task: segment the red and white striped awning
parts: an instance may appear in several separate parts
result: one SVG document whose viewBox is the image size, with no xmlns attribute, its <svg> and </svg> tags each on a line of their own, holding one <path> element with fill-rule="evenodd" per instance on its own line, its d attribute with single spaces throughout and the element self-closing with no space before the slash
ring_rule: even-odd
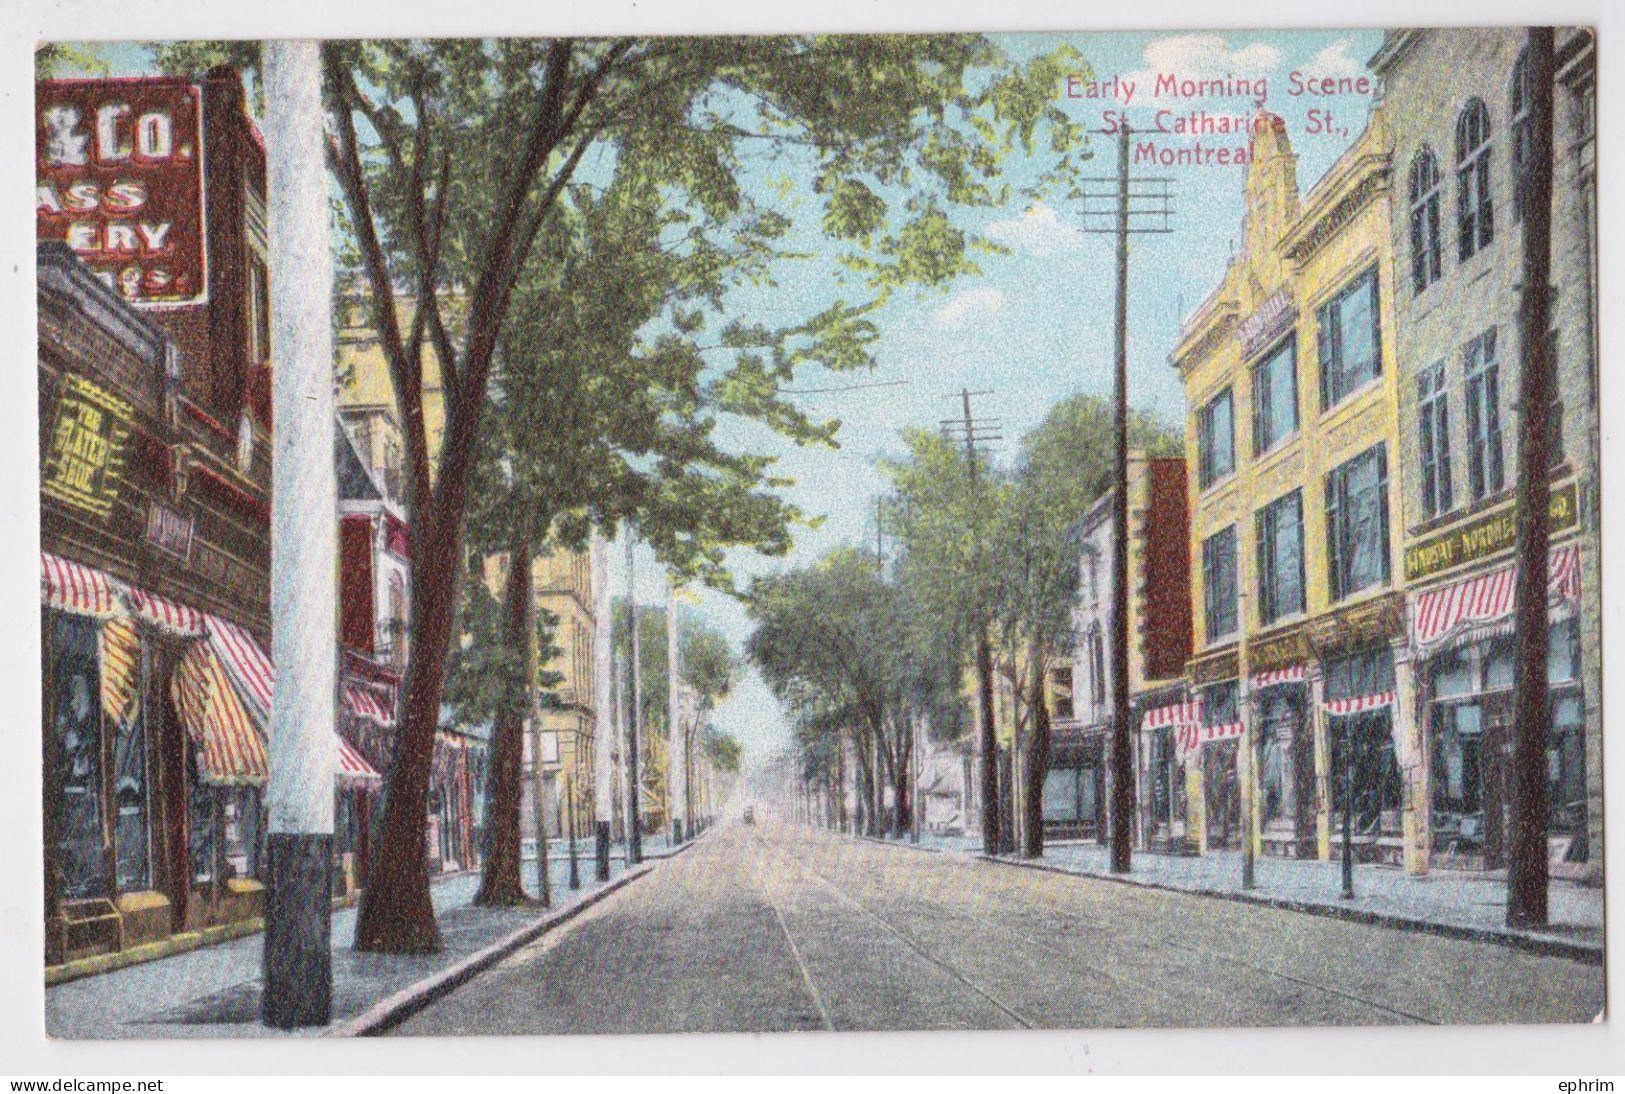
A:
<svg viewBox="0 0 1625 1094">
<path fill-rule="evenodd" d="M 204 612 L 133 587 L 128 594 L 129 602 L 137 615 L 166 632 L 180 637 L 189 638 L 201 637 L 205 634 L 207 617 Z"/>
<path fill-rule="evenodd" d="M 1509 621 L 1513 610 L 1518 566 L 1514 563 L 1498 570 L 1416 596 L 1412 606 L 1412 635 L 1417 645 L 1425 649 L 1438 646 L 1453 639 L 1473 634 L 1481 628 Z M 1548 595 L 1550 603 L 1561 605 L 1577 602 L 1580 590 L 1580 572 L 1577 546 L 1569 545 L 1553 550 L 1549 556 Z"/>
<path fill-rule="evenodd" d="M 1342 716 L 1389 707 L 1394 703 L 1395 696 L 1392 690 L 1354 697 L 1328 700 L 1322 705 L 1327 714 L 1334 716 Z"/>
<path fill-rule="evenodd" d="M 121 597 L 124 587 L 108 574 L 83 564 L 41 551 L 41 586 L 42 602 L 48 607 L 69 613 L 106 619 L 125 614 L 126 610 Z"/>
<path fill-rule="evenodd" d="M 1257 673 L 1252 676 L 1252 686 L 1254 690 L 1285 683 L 1298 683 L 1306 680 L 1307 672 L 1305 664 L 1299 664 L 1264 672 Z"/>
<path fill-rule="evenodd" d="M 1201 722 L 1202 716 L 1202 701 L 1198 698 L 1154 708 L 1148 709 L 1142 718 L 1142 730 L 1148 730 L 1171 726 L 1179 726 Z"/>
<path fill-rule="evenodd" d="M 220 655 L 220 660 L 230 667 L 232 678 L 248 700 L 258 726 L 268 727 L 275 676 L 274 667 L 269 656 L 251 633 L 241 626 L 210 616 L 207 620 L 210 647 Z M 340 786 L 370 788 L 381 783 L 381 776 L 351 744 L 335 732 L 334 739 L 338 754 L 335 766 L 336 780 Z"/>
<path fill-rule="evenodd" d="M 340 735 L 335 735 L 338 751 L 336 768 L 338 785 L 347 788 L 374 789 L 382 784 L 381 776 L 354 747 Z"/>
<path fill-rule="evenodd" d="M 218 653 L 251 704 L 256 708 L 254 712 L 262 724 L 269 721 L 274 680 L 274 671 L 269 657 L 261 646 L 245 628 L 209 615 L 206 620 L 209 644 Z"/>
<path fill-rule="evenodd" d="M 180 720 L 196 747 L 200 781 L 212 785 L 263 785 L 268 777 L 269 765 L 265 743 L 228 677 L 215 650 L 201 643 L 191 646 L 182 656 L 171 677 L 171 694 Z"/>
<path fill-rule="evenodd" d="M 393 724 L 393 714 L 381 698 L 369 686 L 347 681 L 343 687 L 345 707 L 354 716 L 371 722 L 382 727 L 387 727 Z"/>
</svg>

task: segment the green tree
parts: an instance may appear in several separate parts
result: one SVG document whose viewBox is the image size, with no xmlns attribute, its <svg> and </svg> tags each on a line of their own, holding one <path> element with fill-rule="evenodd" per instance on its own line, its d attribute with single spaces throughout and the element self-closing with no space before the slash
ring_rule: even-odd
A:
<svg viewBox="0 0 1625 1094">
<path fill-rule="evenodd" d="M 586 158 L 629 161 L 675 207 L 737 216 L 751 209 L 746 161 L 759 154 L 791 156 L 809 168 L 823 237 L 853 298 L 828 307 L 782 340 L 739 323 L 728 327 L 735 359 L 717 390 L 734 405 L 761 404 L 805 362 L 842 369 L 868 363 L 872 311 L 900 286 L 940 287 L 975 268 L 976 240 L 953 223 L 954 206 L 995 206 L 1011 198 L 999 167 L 1009 154 L 1045 157 L 1044 184 L 1065 185 L 1084 132 L 1057 107 L 1054 89 L 1078 60 L 1068 51 L 1014 65 L 986 38 L 960 35 L 334 41 L 323 48 L 333 129 L 326 152 L 339 183 L 348 233 L 369 290 L 371 319 L 388 364 L 403 431 L 414 572 L 410 608 L 414 632 L 405 678 L 399 746 L 387 780 L 380 846 L 358 918 L 356 944 L 361 949 L 409 953 L 438 947 L 425 865 L 424 824 L 433 741 L 451 640 L 465 518 L 495 361 L 520 288 L 562 201 Z M 695 477 L 643 499 L 656 513 L 703 504 L 712 485 Z M 442 444 L 431 451 L 424 409 L 431 366 L 437 369 L 446 416 Z M 645 519 L 646 532 L 662 548 L 660 520 Z M 418 306 L 397 306 L 404 291 Z"/>
<path fill-rule="evenodd" d="M 996 560 L 993 615 L 998 646 L 1010 656 L 1012 692 L 1017 696 L 1018 725 L 1023 729 L 1022 854 L 1030 858 L 1042 855 L 1042 789 L 1048 769 L 1051 740 L 1045 675 L 1054 660 L 1070 660 L 1075 642 L 1073 619 L 1082 547 L 1079 530 L 1086 513 L 1111 488 L 1113 412 L 1108 400 L 1077 394 L 1055 405 L 1041 424 L 1025 436 L 1010 481 L 1004 513 L 991 538 L 991 556 Z M 1178 454 L 1181 436 L 1137 411 L 1129 416 L 1129 447 L 1153 456 Z"/>
</svg>

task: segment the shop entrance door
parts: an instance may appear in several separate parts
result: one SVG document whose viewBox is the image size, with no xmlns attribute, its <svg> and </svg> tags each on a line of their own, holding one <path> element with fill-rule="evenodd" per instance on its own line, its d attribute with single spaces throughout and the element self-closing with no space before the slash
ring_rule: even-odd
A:
<svg viewBox="0 0 1625 1094">
<path fill-rule="evenodd" d="M 1205 744 L 1202 749 L 1203 775 L 1207 812 L 1206 838 L 1208 850 L 1233 850 L 1241 848 L 1241 804 L 1237 762 L 1239 755 L 1239 741 L 1231 739 Z"/>
</svg>

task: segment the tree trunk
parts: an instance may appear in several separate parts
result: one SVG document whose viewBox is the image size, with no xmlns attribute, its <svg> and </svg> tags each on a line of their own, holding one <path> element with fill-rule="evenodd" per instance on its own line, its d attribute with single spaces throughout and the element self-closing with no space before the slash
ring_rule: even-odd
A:
<svg viewBox="0 0 1625 1094">
<path fill-rule="evenodd" d="M 910 778 L 909 750 L 900 730 L 893 769 L 894 809 L 894 835 L 901 840 L 909 832 L 912 803 L 909 792 Z"/>
<path fill-rule="evenodd" d="M 860 804 L 859 830 L 862 834 L 870 836 L 877 835 L 878 821 L 875 809 L 875 785 L 874 758 L 872 754 L 872 742 L 865 742 L 860 739 L 855 749 L 858 759 L 859 800 Z"/>
<path fill-rule="evenodd" d="M 981 624 L 977 639 L 976 660 L 980 714 L 979 742 L 981 754 L 980 786 L 981 794 L 983 849 L 985 854 L 997 854 L 1000 850 L 1003 827 L 1001 820 L 998 748 L 994 719 L 992 652 L 985 625 Z"/>
<path fill-rule="evenodd" d="M 1040 858 L 1043 853 L 1043 788 L 1048 769 L 1050 749 L 1050 721 L 1045 692 L 1045 673 L 1038 668 L 1044 663 L 1034 649 L 1029 708 L 1032 720 L 1032 729 L 1024 771 L 1026 785 L 1024 799 L 1025 822 L 1023 856 L 1029 858 Z"/>
<path fill-rule="evenodd" d="M 521 534 L 511 554 L 503 595 L 502 648 L 516 669 L 505 682 L 493 731 L 492 766 L 486 789 L 487 843 L 481 886 L 472 903 L 485 906 L 509 906 L 530 902 L 521 881 L 521 815 L 524 719 L 528 689 L 524 667 L 530 663 L 531 619 L 530 609 L 532 578 L 528 535 Z"/>
<path fill-rule="evenodd" d="M 414 573 L 411 588 L 412 641 L 404 689 L 398 740 L 386 783 L 378 851 L 358 913 L 354 945 L 358 950 L 397 953 L 438 952 L 440 940 L 430 895 L 426 856 L 426 814 L 434 745 L 455 609 L 457 564 L 461 543 L 460 529 L 451 524 L 440 537 L 414 533 Z"/>
</svg>

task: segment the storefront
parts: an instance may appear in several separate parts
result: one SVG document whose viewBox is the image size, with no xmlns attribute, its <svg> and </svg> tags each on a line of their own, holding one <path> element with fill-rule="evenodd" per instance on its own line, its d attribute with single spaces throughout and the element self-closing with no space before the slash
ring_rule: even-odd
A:
<svg viewBox="0 0 1625 1094">
<path fill-rule="evenodd" d="M 1046 838 L 1069 838 L 1106 840 L 1104 735 L 1097 732 L 1057 743 L 1043 786 L 1043 820 Z"/>
<path fill-rule="evenodd" d="M 1142 848 L 1154 851 L 1182 850 L 1199 843 L 1199 824 L 1193 822 L 1190 790 L 1195 778 L 1195 759 L 1201 718 L 1201 703 L 1181 700 L 1176 693 L 1160 695 L 1161 704 L 1148 706 L 1142 718 L 1138 754 L 1141 759 L 1139 800 L 1142 804 Z"/>
<path fill-rule="evenodd" d="M 1240 751 L 1244 730 L 1239 707 L 1238 681 L 1231 680 L 1206 686 L 1198 691 L 1201 707 L 1201 719 L 1196 728 L 1204 811 L 1203 850 L 1241 850 L 1243 828 Z"/>
<path fill-rule="evenodd" d="M 262 647 L 243 627 L 130 586 L 83 563 L 41 553 L 45 693 L 46 821 L 46 851 L 52 963 L 262 914 L 266 820 L 262 793 L 269 773 L 266 732 L 272 674 Z M 335 738 L 339 790 L 377 789 L 377 771 L 342 740 Z"/>
<path fill-rule="evenodd" d="M 1310 715 L 1306 667 L 1300 664 L 1252 675 L 1252 707 L 1256 717 L 1261 843 L 1262 853 L 1290 857 L 1314 857 L 1315 814 L 1313 721 Z"/>
<path fill-rule="evenodd" d="M 1517 567 L 1515 563 L 1417 596 L 1411 616 L 1412 636 L 1420 657 L 1421 711 L 1425 733 L 1431 864 L 1440 868 L 1498 869 L 1506 865 L 1513 698 L 1513 606 Z M 1581 653 L 1577 612 L 1580 598 L 1579 548 L 1569 545 L 1553 549 L 1549 565 L 1548 598 L 1550 617 L 1548 676 L 1552 719 L 1548 747 L 1549 832 L 1554 870 L 1588 859 L 1584 695 L 1580 680 Z"/>
<path fill-rule="evenodd" d="M 1404 779 L 1399 759 L 1401 749 L 1396 739 L 1394 658 L 1391 647 L 1384 643 L 1326 658 L 1321 665 L 1324 680 L 1331 834 L 1332 853 L 1340 855 L 1345 837 L 1351 841 L 1358 862 L 1400 862 L 1403 858 Z"/>
</svg>

